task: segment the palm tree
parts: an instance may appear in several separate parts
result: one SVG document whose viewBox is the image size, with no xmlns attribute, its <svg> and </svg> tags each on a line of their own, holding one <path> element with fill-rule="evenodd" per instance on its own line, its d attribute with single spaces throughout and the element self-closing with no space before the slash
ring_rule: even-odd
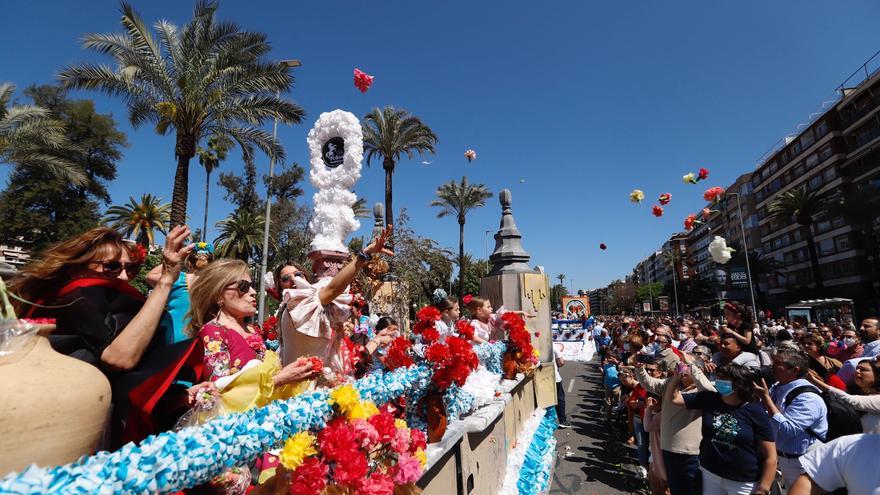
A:
<svg viewBox="0 0 880 495">
<path fill-rule="evenodd" d="M 129 119 L 135 127 L 147 122 L 154 124 L 157 133 L 164 136 L 172 127 L 176 133 L 175 156 L 177 160 L 172 201 L 171 225 L 182 224 L 186 218 L 189 163 L 196 153 L 198 143 L 210 135 L 226 135 L 236 141 L 246 156 L 250 156 L 255 146 L 276 160 L 284 160 L 285 150 L 274 137 L 259 126 L 274 117 L 283 123 L 299 123 L 304 114 L 300 106 L 279 96 L 290 89 L 293 81 L 288 64 L 265 61 L 263 57 L 271 48 L 264 34 L 244 31 L 235 23 L 215 20 L 217 3 L 205 0 L 199 0 L 195 6 L 193 19 L 181 28 L 163 19 L 154 25 L 158 37 L 152 34 L 138 13 L 126 2 L 121 7 L 123 33 L 87 34 L 82 45 L 87 49 L 109 55 L 117 65 L 115 69 L 105 65 L 86 63 L 65 68 L 58 76 L 65 87 L 96 90 L 123 98 L 129 111 Z"/>
<path fill-rule="evenodd" d="M 247 262 L 256 253 L 262 249 L 263 242 L 264 216 L 251 210 L 239 209 L 224 220 L 217 223 L 220 234 L 215 241 L 218 247 L 218 254 L 222 257 L 237 258 Z"/>
<path fill-rule="evenodd" d="M 874 280 L 880 279 L 880 255 L 876 235 L 874 231 L 874 222 L 880 215 L 880 203 L 876 200 L 880 194 L 880 188 L 869 184 L 861 184 L 842 190 L 836 191 L 828 196 L 825 203 L 825 215 L 830 218 L 842 216 L 851 224 L 856 226 L 863 241 L 867 257 L 872 257 L 871 267 Z M 873 287 L 873 280 L 870 285 Z"/>
<path fill-rule="evenodd" d="M 52 118 L 48 109 L 33 105 L 13 105 L 8 107 L 15 89 L 14 84 L 4 83 L 0 85 L 0 162 L 29 167 L 45 169 L 54 175 L 76 185 L 84 185 L 87 179 L 80 168 L 61 156 L 59 152 L 72 147 L 67 138 L 63 124 L 59 121 Z"/>
<path fill-rule="evenodd" d="M 484 184 L 469 184 L 467 177 L 463 175 L 460 184 L 453 180 L 440 186 L 436 191 L 437 199 L 431 202 L 429 206 L 442 208 L 437 215 L 438 219 L 452 214 L 457 218 L 460 232 L 459 253 L 459 270 L 462 271 L 464 266 L 464 231 L 467 213 L 473 209 L 485 206 L 485 201 L 493 196 Z M 464 276 L 460 272 L 458 292 L 459 299 L 463 298 Z"/>
<path fill-rule="evenodd" d="M 562 273 L 561 272 L 558 276 L 557 274 L 557 279 L 559 280 L 559 284 L 564 286 L 564 280 L 566 279 L 566 275 Z"/>
<path fill-rule="evenodd" d="M 154 231 L 158 231 L 164 235 L 167 231 L 170 218 L 170 204 L 161 202 L 161 198 L 148 194 L 143 194 L 139 202 L 130 196 L 128 203 L 122 206 L 113 206 L 108 209 L 103 220 L 112 228 L 118 230 L 128 237 L 134 237 L 138 243 L 146 247 L 152 246 L 155 240 Z"/>
<path fill-rule="evenodd" d="M 199 147 L 197 152 L 199 156 L 199 161 L 206 171 L 206 183 L 205 198 L 204 221 L 200 239 L 204 240 L 207 239 L 208 231 L 207 227 L 210 183 L 210 176 L 213 171 L 219 167 L 220 162 L 226 159 L 227 153 L 231 148 L 233 144 L 229 137 L 221 135 L 216 135 L 209 138 L 207 144 L 207 148 Z"/>
<path fill-rule="evenodd" d="M 399 110 L 389 105 L 382 109 L 375 108 L 364 117 L 363 127 L 364 145 L 368 167 L 374 157 L 381 157 L 383 161 L 383 168 L 385 172 L 385 224 L 394 225 L 392 198 L 393 189 L 392 180 L 396 162 L 405 154 L 409 159 L 413 159 L 415 153 L 434 153 L 437 138 L 433 131 L 419 119 L 405 110 Z"/>
<path fill-rule="evenodd" d="M 794 221 L 801 226 L 802 237 L 806 240 L 811 262 L 812 271 L 816 289 L 822 289 L 823 285 L 815 242 L 811 227 L 814 220 L 824 209 L 824 200 L 816 193 L 807 191 L 805 187 L 791 189 L 778 195 L 769 206 L 768 212 L 772 218 L 776 218 L 784 222 Z"/>
</svg>

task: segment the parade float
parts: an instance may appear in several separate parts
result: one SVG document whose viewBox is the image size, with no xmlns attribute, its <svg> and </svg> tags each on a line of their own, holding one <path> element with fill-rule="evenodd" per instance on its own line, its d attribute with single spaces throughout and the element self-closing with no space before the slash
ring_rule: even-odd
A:
<svg viewBox="0 0 880 495">
<path fill-rule="evenodd" d="M 505 329 L 505 340 L 472 345 L 468 338 L 474 327 L 460 321 L 455 335 L 439 338 L 433 326 L 440 313 L 430 306 L 419 311 L 408 332 L 391 342 L 381 362 L 362 377 L 328 387 L 311 389 L 286 400 L 277 400 L 235 413 L 220 415 L 201 424 L 155 435 L 112 452 L 96 452 L 64 465 L 70 456 L 31 457 L 0 465 L 0 493 L 109 494 L 174 493 L 203 484 L 252 462 L 266 452 L 279 452 L 280 467 L 275 476 L 254 493 L 328 494 L 382 493 L 468 494 L 535 494 L 547 491 L 555 458 L 555 380 L 552 359 L 548 278 L 531 267 L 512 214 L 510 190 L 499 194 L 502 210 L 490 274 L 481 281 L 481 295 L 508 311 L 499 318 Z M 351 191 L 360 174 L 362 150 L 359 121 L 351 114 L 339 110 L 321 115 L 307 140 L 312 156 L 311 180 L 316 187 L 314 220 L 310 226 L 316 237 L 310 254 L 319 277 L 331 276 L 349 257 L 342 241 L 359 226 L 350 209 L 356 198 Z M 85 409 L 81 404 L 68 406 L 60 391 L 52 417 L 64 414 L 67 407 Z M 519 309 L 535 317 L 524 319 L 516 313 Z M 59 444 L 46 441 L 45 450 L 51 451 Z M 89 437 L 81 445 L 94 446 L 94 438 Z M 30 442 L 43 442 L 37 435 Z"/>
</svg>

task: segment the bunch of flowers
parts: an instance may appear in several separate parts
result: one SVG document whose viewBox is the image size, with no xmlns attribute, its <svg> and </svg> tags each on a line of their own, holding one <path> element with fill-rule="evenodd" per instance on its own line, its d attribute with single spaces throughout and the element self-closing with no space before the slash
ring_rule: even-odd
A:
<svg viewBox="0 0 880 495">
<path fill-rule="evenodd" d="M 476 152 L 472 149 L 469 149 L 464 152 L 465 159 L 466 158 L 470 164 L 477 156 Z"/>
<path fill-rule="evenodd" d="M 703 196 L 705 200 L 711 202 L 715 202 L 719 201 L 724 194 L 724 189 L 716 186 L 709 189 L 705 191 Z"/>
<path fill-rule="evenodd" d="M 272 350 L 278 350 L 280 343 L 277 330 L 278 324 L 278 318 L 273 314 L 264 321 L 261 327 L 261 333 L 266 345 L 267 349 Z"/>
<path fill-rule="evenodd" d="M 685 230 L 689 231 L 693 229 L 695 225 L 701 224 L 704 222 L 699 221 L 696 214 L 691 214 L 686 217 L 684 222 L 684 226 Z"/>
<path fill-rule="evenodd" d="M 411 355 L 412 343 L 408 338 L 401 336 L 392 341 L 387 350 L 384 362 L 385 367 L 390 371 L 395 369 L 412 365 L 414 361 Z"/>
<path fill-rule="evenodd" d="M 440 338 L 439 333 L 436 329 L 435 325 L 437 320 L 441 319 L 441 313 L 435 306 L 425 306 L 417 312 L 416 316 L 417 322 L 413 325 L 412 330 L 414 334 L 421 336 L 422 342 L 428 344 L 435 342 Z"/>
<path fill-rule="evenodd" d="M 538 364 L 539 352 L 532 346 L 530 333 L 526 328 L 526 324 L 522 317 L 518 313 L 508 312 L 501 316 L 508 334 L 507 347 L 507 352 L 512 354 L 517 366 L 517 371 L 521 372 L 528 375 L 534 372 Z"/>
<path fill-rule="evenodd" d="M 443 343 L 437 342 L 430 344 L 425 351 L 425 359 L 434 369 L 432 381 L 440 391 L 446 390 L 454 382 L 458 387 L 463 386 L 471 372 L 479 366 L 479 360 L 470 342 L 462 338 L 454 336 L 448 336 Z"/>
<path fill-rule="evenodd" d="M 303 356 L 298 358 L 294 361 L 294 365 L 298 367 L 303 365 L 307 363 L 310 364 L 312 371 L 316 373 L 323 373 L 324 365 L 322 360 L 316 356 Z"/>
<path fill-rule="evenodd" d="M 700 168 L 698 174 L 691 172 L 683 176 L 682 178 L 685 183 L 696 184 L 700 181 L 708 178 L 709 170 L 705 168 Z"/>
<path fill-rule="evenodd" d="M 404 420 L 395 418 L 387 411 L 381 411 L 371 402 L 361 400 L 358 390 L 348 384 L 332 390 L 328 402 L 334 406 L 334 416 L 316 436 L 307 431 L 298 433 L 287 440 L 280 455 L 280 464 L 290 471 L 290 494 L 295 495 L 319 495 L 329 487 L 334 487 L 333 493 L 380 495 L 390 495 L 399 491 L 413 491 L 415 482 L 422 476 L 426 461 L 426 435 L 419 430 L 409 428 Z"/>
<path fill-rule="evenodd" d="M 458 335 L 462 338 L 468 341 L 472 341 L 474 336 L 475 328 L 469 321 L 465 320 L 459 320 L 455 325 Z"/>
<path fill-rule="evenodd" d="M 374 76 L 369 75 L 362 71 L 355 67 L 354 72 L 354 84 L 363 94 L 369 89 L 373 82 Z"/>
</svg>

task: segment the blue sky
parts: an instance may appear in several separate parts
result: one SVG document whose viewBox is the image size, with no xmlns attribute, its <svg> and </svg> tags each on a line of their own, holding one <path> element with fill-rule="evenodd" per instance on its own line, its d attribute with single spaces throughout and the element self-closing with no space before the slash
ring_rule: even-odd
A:
<svg viewBox="0 0 880 495">
<path fill-rule="evenodd" d="M 458 229 L 453 218 L 437 219 L 429 204 L 438 185 L 466 174 L 472 182 L 484 182 L 496 195 L 486 207 L 470 214 L 466 228 L 466 250 L 483 258 L 485 229 L 497 230 L 500 214 L 496 193 L 505 186 L 513 191 L 514 212 L 533 264 L 542 264 L 552 276 L 564 272 L 575 289 L 599 287 L 630 272 L 632 266 L 680 228 L 684 216 L 702 205 L 703 186 L 725 186 L 739 174 L 755 167 L 755 160 L 832 95 L 834 88 L 880 47 L 880 3 L 872 1 L 821 2 L 812 0 L 715 2 L 695 1 L 441 2 L 284 2 L 227 0 L 221 4 L 220 16 L 269 35 L 275 59 L 302 59 L 291 96 L 309 115 L 302 125 L 278 129 L 291 160 L 309 167 L 305 136 L 321 112 L 341 108 L 362 116 L 373 107 L 390 104 L 407 109 L 422 118 L 439 136 L 437 155 L 399 164 L 394 180 L 396 208 L 406 207 L 418 232 L 457 249 Z M 3 5 L 7 21 L 0 33 L 0 79 L 23 86 L 50 82 L 64 64 L 105 59 L 79 48 L 82 33 L 119 31 L 117 2 L 103 1 L 13 2 Z M 76 96 L 95 98 L 99 111 L 113 113 L 131 141 L 110 191 L 116 204 L 150 191 L 170 201 L 174 166 L 173 137 L 158 137 L 149 126 L 132 130 L 120 101 L 84 91 Z M 193 6 L 185 1 L 133 2 L 149 24 L 161 17 L 184 24 Z M 356 191 L 372 204 L 383 199 L 382 166 L 365 167 Z M 201 222 L 205 171 L 193 160 L 188 215 Z M 354 66 L 376 76 L 375 85 L 364 95 L 352 86 Z M 209 221 L 219 221 L 231 210 L 214 184 Z M 711 169 L 711 179 L 696 186 L 684 186 L 679 177 L 702 166 Z M 651 203 L 661 192 L 672 192 L 673 200 L 659 220 L 650 214 Z M 638 207 L 627 200 L 632 188 L 643 189 L 649 198 Z M 221 165 L 221 171 L 240 170 L 241 161 L 236 156 Z M 470 164 L 461 156 L 468 147 L 477 151 L 478 159 Z M 311 202 L 312 185 L 306 184 L 305 201 Z"/>
</svg>

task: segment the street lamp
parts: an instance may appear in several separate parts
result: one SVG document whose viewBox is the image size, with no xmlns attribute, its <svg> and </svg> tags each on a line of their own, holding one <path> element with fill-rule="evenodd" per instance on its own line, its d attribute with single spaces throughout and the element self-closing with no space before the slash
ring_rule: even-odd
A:
<svg viewBox="0 0 880 495">
<path fill-rule="evenodd" d="M 266 286 L 265 278 L 267 270 L 267 264 L 271 215 L 271 187 L 274 174 L 275 157 L 270 155 L 269 174 L 269 179 L 267 189 L 265 220 L 263 240 L 263 247 L 260 272 L 260 288 L 258 306 L 258 320 L 261 325 L 264 320 Z M 301 60 L 292 59 L 290 60 L 283 60 L 278 63 L 288 68 L 294 68 L 302 66 Z M 276 116 L 273 123 L 273 139 L 276 139 L 277 135 L 278 120 Z M 276 92 L 276 98 L 280 98 L 280 92 Z"/>
<path fill-rule="evenodd" d="M 742 243 L 746 262 L 747 273 L 749 284 L 749 288 L 752 306 L 753 317 L 755 322 L 757 322 L 757 315 L 753 285 L 752 274 L 751 276 L 748 248 L 745 236 L 743 218 L 740 200 L 738 193 L 727 193 L 728 196 L 736 196 L 738 213 L 741 232 Z"/>
</svg>

